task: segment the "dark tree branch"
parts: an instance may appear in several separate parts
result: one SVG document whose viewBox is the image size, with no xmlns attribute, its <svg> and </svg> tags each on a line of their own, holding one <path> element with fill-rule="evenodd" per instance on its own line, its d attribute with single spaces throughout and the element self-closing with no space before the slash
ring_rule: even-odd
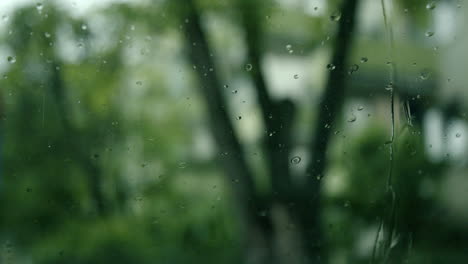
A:
<svg viewBox="0 0 468 264">
<path fill-rule="evenodd" d="M 248 57 L 248 61 L 252 66 L 250 73 L 257 95 L 257 99 L 261 110 L 264 126 L 266 130 L 264 134 L 265 138 L 266 151 L 268 156 L 268 163 L 272 184 L 273 192 L 281 200 L 286 200 L 288 195 L 292 190 L 288 160 L 290 151 L 291 133 L 292 123 L 294 112 L 294 105 L 290 100 L 285 100 L 278 102 L 273 100 L 270 95 L 267 86 L 262 68 L 261 59 L 263 46 L 262 39 L 261 18 L 258 16 L 261 2 L 246 0 L 240 0 L 239 5 L 242 18 L 242 24 L 245 31 L 245 40 L 247 48 Z"/>
<path fill-rule="evenodd" d="M 205 34 L 201 26 L 200 18 L 197 10 L 192 0 L 188 1 L 184 1 L 185 20 L 184 27 L 186 40 L 191 62 L 199 79 L 202 95 L 206 101 L 210 119 L 211 129 L 216 141 L 220 155 L 226 152 L 228 157 L 222 159 L 231 181 L 235 183 L 234 185 L 239 199 L 243 199 L 243 204 L 249 204 L 255 197 L 255 191 L 253 178 L 244 156 L 241 145 L 236 135 L 227 110 L 227 104 L 223 96 L 220 88 L 222 86 L 214 70 L 215 67 Z"/>
<path fill-rule="evenodd" d="M 328 76 L 327 83 L 322 99 L 319 105 L 318 114 L 315 128 L 309 149 L 312 157 L 308 165 L 307 171 L 307 190 L 316 189 L 312 186 L 318 186 L 316 176 L 322 177 L 324 172 L 326 161 L 326 151 L 328 147 L 331 134 L 331 128 L 336 118 L 340 112 L 345 98 L 345 94 L 347 70 L 347 58 L 351 47 L 356 15 L 356 9 L 358 0 L 345 0 L 343 5 L 342 12 L 342 16 L 339 22 L 338 33 L 335 41 L 331 63 L 337 68 L 335 70 L 331 70 Z"/>
<path fill-rule="evenodd" d="M 321 183 L 320 178 L 323 176 L 326 165 L 326 154 L 330 141 L 332 130 L 330 130 L 341 110 L 345 99 L 345 94 L 347 70 L 347 61 L 353 38 L 358 0 L 344 0 L 341 11 L 342 15 L 338 27 L 338 31 L 333 50 L 332 60 L 331 62 L 336 68 L 329 73 L 326 86 L 318 110 L 318 115 L 315 121 L 315 128 L 310 145 L 309 150 L 311 158 L 306 169 L 306 182 L 303 189 L 300 193 L 306 195 L 298 198 L 295 215 L 301 223 L 303 230 L 302 234 L 304 238 L 304 248 L 309 253 L 312 263 L 327 263 L 326 254 L 320 247 L 324 240 L 320 223 L 320 203 Z"/>
<path fill-rule="evenodd" d="M 268 217 L 260 217 L 257 211 L 265 205 L 262 198 L 257 195 L 252 173 L 249 168 L 243 152 L 242 147 L 235 133 L 233 125 L 230 120 L 227 109 L 227 104 L 220 89 L 222 86 L 215 71 L 209 69 L 215 69 L 215 67 L 206 37 L 201 25 L 200 16 L 193 1 L 184 1 L 183 10 L 183 17 L 186 41 L 191 61 L 194 67 L 200 83 L 201 93 L 205 100 L 210 120 L 211 130 L 218 146 L 218 151 L 222 159 L 222 163 L 232 184 L 240 212 L 247 225 L 253 232 L 258 231 L 263 231 L 262 235 L 269 233 L 272 228 Z M 222 154 L 227 152 L 227 156 Z"/>
<path fill-rule="evenodd" d="M 86 171 L 91 194 L 93 200 L 95 204 L 98 215 L 103 216 L 109 212 L 105 206 L 105 199 L 102 190 L 102 182 L 100 178 L 100 168 L 90 160 L 89 155 L 84 151 L 80 141 L 80 136 L 69 120 L 69 112 L 66 105 L 66 99 L 64 93 L 65 90 L 63 81 L 59 72 L 60 64 L 56 62 L 52 64 L 50 69 L 51 73 L 51 80 L 52 94 L 60 113 L 61 122 L 64 132 L 69 139 L 68 143 L 71 151 L 75 152 L 79 162 L 82 164 Z"/>
</svg>

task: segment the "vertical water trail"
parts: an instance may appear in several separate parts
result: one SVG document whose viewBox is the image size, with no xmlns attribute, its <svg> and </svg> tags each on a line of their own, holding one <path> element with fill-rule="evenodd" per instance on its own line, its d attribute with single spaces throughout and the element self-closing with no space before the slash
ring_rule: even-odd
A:
<svg viewBox="0 0 468 264">
<path fill-rule="evenodd" d="M 395 116 L 394 105 L 395 97 L 394 95 L 396 87 L 396 68 L 394 58 L 395 58 L 394 53 L 394 44 L 393 29 L 391 24 L 388 18 L 386 5 L 385 0 L 381 0 L 382 9 L 387 36 L 389 43 L 389 55 L 391 59 L 390 64 L 390 82 L 389 86 L 391 102 L 391 124 L 390 153 L 390 157 L 391 165 L 393 164 L 393 150 L 395 134 Z M 393 166 L 391 166 L 390 171 L 389 176 L 387 180 L 387 189 L 391 188 L 392 172 Z"/>
<path fill-rule="evenodd" d="M 391 127 L 391 137 L 389 142 L 390 154 L 390 166 L 386 184 L 386 195 L 387 199 L 386 202 L 390 203 L 390 210 L 389 215 L 384 214 L 384 215 L 381 219 L 374 243 L 371 261 L 371 263 L 374 263 L 378 246 L 381 231 L 384 231 L 383 250 L 383 263 L 385 263 L 389 256 L 391 245 L 393 239 L 395 222 L 395 206 L 396 196 L 392 186 L 392 181 L 394 162 L 394 151 L 395 129 L 395 89 L 397 89 L 396 82 L 396 69 L 394 51 L 394 38 L 392 25 L 388 15 L 388 10 L 384 0 L 381 1 L 382 10 L 387 37 L 389 45 L 388 45 L 390 61 L 390 70 L 389 74 L 390 82 L 386 89 L 390 91 L 390 95 Z"/>
</svg>

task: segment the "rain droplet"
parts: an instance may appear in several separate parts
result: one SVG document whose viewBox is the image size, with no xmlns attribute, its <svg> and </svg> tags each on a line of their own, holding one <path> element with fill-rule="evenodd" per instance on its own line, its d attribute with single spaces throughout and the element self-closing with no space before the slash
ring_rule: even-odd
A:
<svg viewBox="0 0 468 264">
<path fill-rule="evenodd" d="M 46 38 L 50 38 L 51 36 L 51 34 L 47 32 L 45 32 L 44 35 Z"/>
<path fill-rule="evenodd" d="M 431 74 L 429 70 L 425 69 L 420 73 L 419 79 L 420 78 L 421 80 L 425 80 L 429 79 L 429 78 Z"/>
<path fill-rule="evenodd" d="M 143 84 L 142 81 L 137 81 L 136 84 L 140 86 Z"/>
<path fill-rule="evenodd" d="M 87 25 L 83 24 L 81 26 L 82 31 L 83 30 L 87 30 Z"/>
<path fill-rule="evenodd" d="M 350 68 L 348 72 L 350 75 L 354 73 L 359 70 L 359 66 L 357 64 L 353 64 Z"/>
<path fill-rule="evenodd" d="M 335 22 L 340 20 L 341 18 L 341 13 L 338 11 L 335 12 L 330 15 L 330 19 L 331 21 L 335 21 Z"/>
<path fill-rule="evenodd" d="M 302 160 L 301 157 L 297 156 L 293 156 L 295 157 L 291 158 L 290 162 L 293 164 L 299 164 L 301 161 Z"/>
<path fill-rule="evenodd" d="M 293 45 L 289 44 L 287 45 L 286 46 L 286 50 L 289 50 L 287 51 L 292 50 L 292 46 Z"/>
<path fill-rule="evenodd" d="M 390 91 L 394 90 L 393 89 L 393 83 L 389 83 L 385 88 L 385 90 Z"/>
<path fill-rule="evenodd" d="M 9 16 L 7 15 L 3 15 L 2 18 L 2 20 L 6 22 L 7 20 L 8 22 Z"/>
<path fill-rule="evenodd" d="M 457 133 L 456 136 L 458 138 L 462 137 L 461 136 L 461 133 Z"/>
<path fill-rule="evenodd" d="M 365 108 L 362 106 L 358 106 L 357 110 L 360 111 L 361 111 Z"/>
<path fill-rule="evenodd" d="M 432 37 L 435 33 L 431 31 L 427 31 L 425 34 L 426 37 Z"/>
<path fill-rule="evenodd" d="M 232 90 L 232 94 L 237 94 L 239 92 L 236 90 Z"/>
<path fill-rule="evenodd" d="M 362 63 L 366 63 L 368 60 L 368 58 L 366 57 L 362 57 L 360 61 Z"/>
<path fill-rule="evenodd" d="M 238 116 L 237 119 L 237 120 L 241 120 L 242 118 L 242 116 Z"/>
<path fill-rule="evenodd" d="M 252 64 L 246 64 L 245 68 L 247 71 L 251 71 L 253 68 Z"/>
<path fill-rule="evenodd" d="M 299 79 L 299 75 L 297 74 L 296 74 L 292 77 L 295 79 Z"/>
<path fill-rule="evenodd" d="M 347 122 L 353 123 L 354 122 L 358 119 L 357 118 L 354 114 L 346 120 L 348 121 Z"/>
<path fill-rule="evenodd" d="M 15 63 L 16 62 L 16 58 L 13 56 L 8 56 L 7 59 L 7 61 L 11 64 Z"/>
<path fill-rule="evenodd" d="M 333 64 L 331 63 L 327 65 L 327 69 L 331 71 L 335 70 L 336 68 L 337 67 Z"/>
<path fill-rule="evenodd" d="M 184 162 L 180 162 L 178 165 L 179 168 L 182 169 L 186 168 L 187 164 Z"/>
<path fill-rule="evenodd" d="M 225 88 L 229 88 L 229 85 L 226 84 L 222 86 Z"/>
<path fill-rule="evenodd" d="M 430 10 L 434 10 L 436 7 L 436 3 L 433 1 L 426 4 L 426 9 Z"/>
</svg>

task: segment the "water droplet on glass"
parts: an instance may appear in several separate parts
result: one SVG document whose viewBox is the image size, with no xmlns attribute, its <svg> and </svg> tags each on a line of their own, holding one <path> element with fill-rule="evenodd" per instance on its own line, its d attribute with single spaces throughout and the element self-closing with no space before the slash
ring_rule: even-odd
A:
<svg viewBox="0 0 468 264">
<path fill-rule="evenodd" d="M 385 90 L 390 91 L 394 90 L 393 89 L 393 83 L 389 83 L 385 88 Z"/>
<path fill-rule="evenodd" d="M 229 85 L 226 84 L 222 86 L 225 88 L 229 88 Z"/>
<path fill-rule="evenodd" d="M 435 33 L 431 31 L 427 31 L 425 34 L 426 37 L 432 37 Z"/>
<path fill-rule="evenodd" d="M 81 26 L 82 31 L 83 30 L 87 30 L 87 25 L 83 24 Z"/>
<path fill-rule="evenodd" d="M 348 200 L 344 202 L 344 207 L 350 207 L 351 204 L 350 201 L 348 201 Z"/>
<path fill-rule="evenodd" d="M 297 74 L 296 74 L 292 77 L 295 79 L 299 79 L 299 75 Z"/>
<path fill-rule="evenodd" d="M 429 70 L 425 69 L 426 70 L 423 70 L 420 74 L 419 78 L 422 80 L 426 80 L 429 79 L 429 78 L 431 74 Z"/>
<path fill-rule="evenodd" d="M 461 133 L 457 133 L 456 136 L 458 138 L 462 137 L 461 136 Z"/>
<path fill-rule="evenodd" d="M 291 44 L 287 44 L 289 45 L 286 45 L 286 50 L 288 50 L 288 51 L 292 49 L 292 45 Z"/>
<path fill-rule="evenodd" d="M 353 64 L 350 68 L 348 72 L 350 75 L 354 73 L 359 70 L 359 66 L 357 64 Z"/>
<path fill-rule="evenodd" d="M 45 32 L 44 35 L 46 38 L 50 38 L 51 36 L 51 34 L 47 32 Z"/>
<path fill-rule="evenodd" d="M 232 94 L 237 94 L 239 92 L 236 90 L 232 90 Z"/>
<path fill-rule="evenodd" d="M 331 63 L 327 65 L 327 69 L 331 71 L 335 70 L 336 68 L 337 67 L 333 64 Z"/>
<path fill-rule="evenodd" d="M 237 119 L 237 120 L 241 120 L 242 118 L 242 116 L 238 116 Z"/>
<path fill-rule="evenodd" d="M 136 84 L 140 86 L 143 84 L 142 81 L 137 81 Z"/>
<path fill-rule="evenodd" d="M 301 157 L 297 156 L 293 156 L 295 157 L 291 158 L 290 162 L 293 164 L 299 164 L 301 161 L 302 160 Z"/>
<path fill-rule="evenodd" d="M 368 60 L 368 58 L 366 57 L 362 57 L 360 61 L 362 63 L 366 63 Z"/>
<path fill-rule="evenodd" d="M 7 59 L 7 61 L 11 64 L 15 63 L 16 62 L 16 58 L 13 56 L 8 56 Z"/>
<path fill-rule="evenodd" d="M 354 114 L 346 120 L 348 121 L 347 122 L 353 123 L 354 122 L 358 119 L 357 118 Z"/>
<path fill-rule="evenodd" d="M 360 111 L 361 111 L 365 108 L 362 106 L 358 106 L 357 110 Z"/>
<path fill-rule="evenodd" d="M 7 15 L 3 15 L 2 18 L 2 20 L 6 22 L 7 20 L 8 22 L 9 16 Z"/>
<path fill-rule="evenodd" d="M 426 9 L 430 10 L 434 10 L 436 7 L 436 5 L 434 1 L 430 2 L 426 4 Z"/>
<path fill-rule="evenodd" d="M 178 165 L 179 168 L 182 169 L 186 168 L 187 164 L 184 162 L 180 162 Z"/>
<path fill-rule="evenodd" d="M 253 68 L 252 64 L 246 64 L 245 68 L 247 71 L 251 71 Z"/>
<path fill-rule="evenodd" d="M 341 14 L 338 10 L 337 12 L 335 12 L 330 15 L 330 19 L 331 21 L 335 21 L 335 22 L 340 20 L 341 18 Z"/>
</svg>

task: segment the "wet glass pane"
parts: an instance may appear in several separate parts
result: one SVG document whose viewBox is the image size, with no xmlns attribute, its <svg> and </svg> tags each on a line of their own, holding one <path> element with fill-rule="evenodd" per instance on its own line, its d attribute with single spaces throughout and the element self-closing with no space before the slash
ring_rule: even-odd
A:
<svg viewBox="0 0 468 264">
<path fill-rule="evenodd" d="M 461 0 L 109 0 L 59 0 L 53 1 L 1 0 L 0 13 L 0 264 L 164 263 L 331 264 L 359 263 L 468 263 L 468 140 L 466 72 L 468 64 L 468 4 Z"/>
</svg>

